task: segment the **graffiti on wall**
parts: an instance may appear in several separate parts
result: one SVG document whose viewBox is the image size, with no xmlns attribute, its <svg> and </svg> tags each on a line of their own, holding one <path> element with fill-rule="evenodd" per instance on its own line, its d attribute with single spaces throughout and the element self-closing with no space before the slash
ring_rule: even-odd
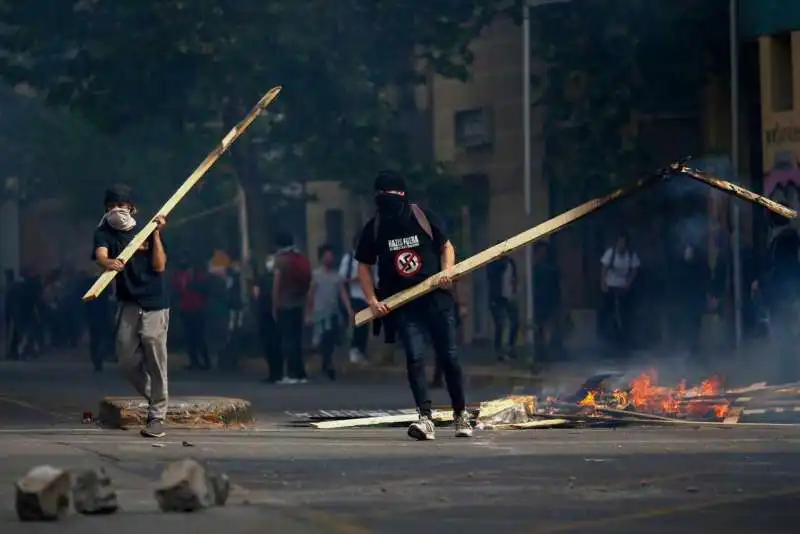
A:
<svg viewBox="0 0 800 534">
<path fill-rule="evenodd" d="M 793 118 L 777 121 L 770 127 L 764 129 L 764 174 L 763 191 L 769 198 L 796 210 L 800 208 L 800 127 Z M 771 224 L 769 229 L 768 242 L 772 241 L 777 232 L 776 228 Z M 800 235 L 800 223 L 796 219 L 790 222 L 792 228 Z"/>
</svg>

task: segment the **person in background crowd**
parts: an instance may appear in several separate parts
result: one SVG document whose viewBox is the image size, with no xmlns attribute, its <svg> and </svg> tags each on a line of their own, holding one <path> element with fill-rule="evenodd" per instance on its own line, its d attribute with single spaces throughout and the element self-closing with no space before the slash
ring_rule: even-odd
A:
<svg viewBox="0 0 800 534">
<path fill-rule="evenodd" d="M 45 306 L 42 278 L 29 267 L 25 267 L 23 271 L 23 279 L 20 283 L 17 295 L 16 315 L 17 323 L 14 329 L 16 338 L 11 352 L 21 359 L 26 359 L 30 357 L 38 357 L 43 347 L 43 321 Z"/>
<path fill-rule="evenodd" d="M 264 269 L 253 289 L 253 296 L 257 305 L 257 322 L 265 358 L 269 369 L 269 376 L 263 381 L 269 383 L 279 383 L 283 378 L 283 366 L 280 351 L 280 334 L 273 314 L 272 291 L 274 280 L 275 257 L 271 255 L 266 258 Z"/>
<path fill-rule="evenodd" d="M 18 321 L 18 308 L 20 285 L 12 269 L 5 269 L 4 300 L 3 315 L 4 337 L 4 357 L 11 360 L 18 359 L 19 355 L 17 354 L 16 347 L 18 336 L 15 329 L 19 328 Z"/>
<path fill-rule="evenodd" d="M 631 314 L 631 294 L 641 262 L 637 254 L 630 249 L 628 235 L 622 232 L 617 238 L 615 245 L 606 249 L 600 261 L 602 266 L 600 279 L 601 285 L 602 299 L 600 318 L 605 339 L 618 350 L 627 351 L 631 340 L 630 324 Z"/>
<path fill-rule="evenodd" d="M 104 363 L 114 351 L 114 339 L 113 335 L 114 329 L 113 319 L 114 315 L 111 294 L 113 290 L 109 288 L 101 293 L 98 297 L 85 303 L 88 329 L 90 356 L 95 372 L 103 372 Z M 82 278 L 82 287 L 89 288 L 95 281 L 97 277 L 85 272 Z"/>
<path fill-rule="evenodd" d="M 84 328 L 84 315 L 80 309 L 82 292 L 79 286 L 79 279 L 72 265 L 67 263 L 60 273 L 56 296 L 62 320 L 62 346 L 72 349 L 77 348 Z"/>
<path fill-rule="evenodd" d="M 394 171 L 381 171 L 375 179 L 374 191 L 377 211 L 364 227 L 356 251 L 356 258 L 359 263 L 359 279 L 372 313 L 380 320 L 390 313 L 395 323 L 398 336 L 405 350 L 409 385 L 419 414 L 419 420 L 408 427 L 408 435 L 415 440 L 435 440 L 435 430 L 425 368 L 426 335 L 430 337 L 436 356 L 443 368 L 454 416 L 456 437 L 468 437 L 472 435 L 472 426 L 467 413 L 462 371 L 457 355 L 456 324 L 454 300 L 449 290 L 453 284 L 452 271 L 455 261 L 455 248 L 442 230 L 443 226 L 435 215 L 407 201 L 405 179 Z M 373 268 L 377 263 L 380 275 L 380 296 L 385 299 L 436 274 L 437 289 L 395 310 L 390 310 L 384 301 L 378 299 L 372 273 Z"/>
<path fill-rule="evenodd" d="M 209 370 L 211 366 L 206 330 L 207 326 L 207 299 L 210 291 L 209 282 L 209 275 L 204 261 L 193 265 L 185 255 L 179 262 L 178 269 L 173 276 L 172 281 L 173 289 L 178 298 L 178 310 L 180 319 L 182 323 L 186 347 L 190 362 L 186 370 Z"/>
<path fill-rule="evenodd" d="M 358 234 L 353 239 L 353 249 L 342 257 L 339 268 L 339 273 L 346 282 L 347 291 L 350 301 L 350 305 L 354 313 L 357 313 L 368 308 L 366 298 L 358 280 L 358 263 L 355 257 L 355 248 L 358 242 Z M 360 363 L 367 360 L 367 347 L 370 329 L 369 325 L 365 325 L 353 328 L 349 357 L 350 363 Z M 374 269 L 373 275 L 376 284 L 379 283 L 377 277 L 377 269 Z"/>
<path fill-rule="evenodd" d="M 676 346 L 695 358 L 700 357 L 700 334 L 702 325 L 703 315 L 708 306 L 710 298 L 710 271 L 707 263 L 699 256 L 695 247 L 690 244 L 685 244 L 682 248 L 680 260 L 674 266 L 671 296 L 672 300 L 672 336 Z"/>
<path fill-rule="evenodd" d="M 242 292 L 242 278 L 240 265 L 234 262 L 225 271 L 225 283 L 227 294 L 227 308 L 228 316 L 224 348 L 220 357 L 220 366 L 230 370 L 238 368 L 238 360 L 244 341 L 243 337 L 244 323 L 244 302 Z"/>
<path fill-rule="evenodd" d="M 311 267 L 308 258 L 299 251 L 295 245 L 292 235 L 288 233 L 280 233 L 276 238 L 276 244 L 279 249 L 276 254 L 272 293 L 272 312 L 280 332 L 281 375 L 286 364 L 287 376 L 280 381 L 281 384 L 301 384 L 308 383 L 303 359 L 302 344 L 305 308 L 307 296 L 311 283 Z"/>
<path fill-rule="evenodd" d="M 336 379 L 336 374 L 333 358 L 337 341 L 343 326 L 343 322 L 340 311 L 343 307 L 349 319 L 353 314 L 350 299 L 347 292 L 345 280 L 334 267 L 334 249 L 329 245 L 323 245 L 318 252 L 318 257 L 322 266 L 314 270 L 308 297 L 306 317 L 312 326 L 312 344 L 314 348 L 320 351 L 322 358 L 322 369 L 331 381 Z"/>
<path fill-rule="evenodd" d="M 798 334 L 797 330 L 798 318 L 797 306 L 800 299 L 800 237 L 785 218 L 778 215 L 771 215 L 775 233 L 768 247 L 766 264 L 762 275 L 752 283 L 751 290 L 763 303 L 766 310 L 769 335 L 774 344 L 777 357 L 770 379 L 776 383 L 786 383 L 800 380 L 800 371 L 797 353 Z"/>
<path fill-rule="evenodd" d="M 557 347 L 561 306 L 561 290 L 559 273 L 553 257 L 549 243 L 543 242 L 535 245 L 533 250 L 534 256 L 534 326 L 535 360 L 543 362 L 551 362 L 554 358 L 554 351 Z"/>
<path fill-rule="evenodd" d="M 93 259 L 104 269 L 117 271 L 116 282 L 116 293 L 120 306 L 117 323 L 116 348 L 120 367 L 136 390 L 148 403 L 147 423 L 140 433 L 146 438 L 159 438 L 165 436 L 164 424 L 168 402 L 168 359 L 167 345 L 169 318 L 169 280 L 167 276 L 167 254 L 161 233 L 166 221 L 162 215 L 155 218 L 156 229 L 126 263 L 116 258 L 136 235 L 135 209 L 131 190 L 126 186 L 116 186 L 106 191 L 104 201 L 105 213 L 94 233 Z"/>
<path fill-rule="evenodd" d="M 490 308 L 495 330 L 494 335 L 494 349 L 498 360 L 514 359 L 519 324 L 518 281 L 516 264 L 512 258 L 505 256 L 493 262 L 487 268 Z M 506 327 L 508 327 L 508 334 L 507 343 L 504 348 L 503 337 Z"/>
</svg>

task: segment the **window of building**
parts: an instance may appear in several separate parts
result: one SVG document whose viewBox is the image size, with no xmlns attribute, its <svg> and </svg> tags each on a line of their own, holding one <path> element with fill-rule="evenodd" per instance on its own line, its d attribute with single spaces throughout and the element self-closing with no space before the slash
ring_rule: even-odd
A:
<svg viewBox="0 0 800 534">
<path fill-rule="evenodd" d="M 773 111 L 789 111 L 793 109 L 793 63 L 791 41 L 791 34 L 787 33 L 773 37 L 772 42 L 772 103 Z"/>
<path fill-rule="evenodd" d="M 468 149 L 481 148 L 492 145 L 493 128 L 491 112 L 488 108 L 475 109 L 459 111 L 455 115 L 455 141 L 457 146 Z"/>
</svg>

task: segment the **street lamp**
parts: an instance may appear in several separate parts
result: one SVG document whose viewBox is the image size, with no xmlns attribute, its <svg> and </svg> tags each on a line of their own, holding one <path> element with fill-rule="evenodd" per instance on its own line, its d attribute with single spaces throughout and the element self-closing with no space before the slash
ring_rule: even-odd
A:
<svg viewBox="0 0 800 534">
<path fill-rule="evenodd" d="M 523 174 L 524 186 L 524 205 L 526 220 L 526 226 L 532 226 L 532 162 L 531 147 L 532 143 L 531 122 L 531 76 L 530 9 L 547 5 L 570 2 L 572 0 L 526 0 L 523 6 L 522 42 L 523 50 L 522 80 L 523 104 L 524 170 Z M 534 291 L 533 286 L 534 277 L 533 272 L 533 250 L 529 245 L 525 248 L 526 304 L 526 316 L 528 324 L 526 331 L 526 340 L 529 345 L 533 344 Z"/>
</svg>

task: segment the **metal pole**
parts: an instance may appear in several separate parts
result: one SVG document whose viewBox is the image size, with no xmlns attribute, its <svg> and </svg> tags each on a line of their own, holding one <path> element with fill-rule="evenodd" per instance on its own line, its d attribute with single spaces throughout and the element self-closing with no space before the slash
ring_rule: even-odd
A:
<svg viewBox="0 0 800 534">
<path fill-rule="evenodd" d="M 530 80 L 531 76 L 530 67 L 531 60 L 530 41 L 530 4 L 526 1 L 523 8 L 523 23 L 522 27 L 523 35 L 523 63 L 522 67 L 523 77 L 523 110 L 524 154 L 524 204 L 526 220 L 526 227 L 530 227 L 532 223 L 532 195 L 531 172 L 532 167 L 531 154 L 531 95 Z M 534 305 L 533 276 L 533 256 L 531 247 L 525 247 L 525 256 L 526 318 L 528 326 L 526 330 L 526 341 L 530 346 L 533 342 L 533 327 Z"/>
<path fill-rule="evenodd" d="M 731 123 L 731 161 L 734 184 L 739 182 L 740 163 L 739 144 L 740 123 L 739 106 L 740 102 L 739 91 L 739 62 L 738 39 L 738 0 L 729 0 L 730 75 Z M 742 303 L 741 235 L 740 206 L 734 199 L 732 207 L 733 243 L 732 249 L 733 257 L 733 280 L 735 331 L 735 345 L 737 350 L 741 347 L 742 339 Z"/>
</svg>

